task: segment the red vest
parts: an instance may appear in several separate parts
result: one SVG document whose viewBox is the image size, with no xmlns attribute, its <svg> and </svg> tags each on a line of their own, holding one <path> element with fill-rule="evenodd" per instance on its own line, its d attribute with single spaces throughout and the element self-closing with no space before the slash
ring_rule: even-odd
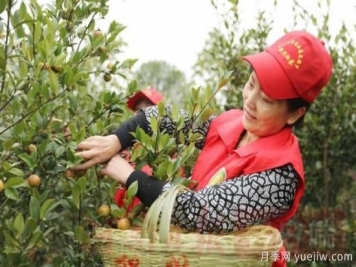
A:
<svg viewBox="0 0 356 267">
<path fill-rule="evenodd" d="M 300 181 L 292 208 L 284 215 L 269 222 L 272 226 L 280 230 L 286 222 L 294 216 L 296 212 L 302 195 L 304 191 L 304 172 L 302 160 L 298 142 L 296 137 L 291 133 L 291 128 L 287 127 L 275 134 L 270 136 L 261 138 L 242 147 L 235 149 L 239 138 L 244 130 L 242 123 L 242 110 L 231 110 L 224 113 L 213 120 L 211 124 L 206 138 L 205 145 L 200 154 L 193 169 L 192 179 L 198 182 L 197 190 L 241 175 L 254 173 L 282 166 L 286 164 L 291 163 L 300 176 Z"/>
</svg>

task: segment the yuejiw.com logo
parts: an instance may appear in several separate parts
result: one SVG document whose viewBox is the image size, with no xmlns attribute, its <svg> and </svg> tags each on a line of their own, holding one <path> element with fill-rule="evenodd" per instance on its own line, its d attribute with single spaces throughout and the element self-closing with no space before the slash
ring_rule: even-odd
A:
<svg viewBox="0 0 356 267">
<path fill-rule="evenodd" d="M 291 253 L 287 251 L 279 252 L 268 252 L 264 251 L 261 255 L 261 261 L 272 261 L 283 260 L 283 261 L 296 263 L 301 262 L 352 262 L 353 260 L 353 255 L 349 253 L 342 254 L 340 253 L 336 253 L 332 254 L 315 252 L 310 253 L 296 254 L 291 254 Z"/>
</svg>

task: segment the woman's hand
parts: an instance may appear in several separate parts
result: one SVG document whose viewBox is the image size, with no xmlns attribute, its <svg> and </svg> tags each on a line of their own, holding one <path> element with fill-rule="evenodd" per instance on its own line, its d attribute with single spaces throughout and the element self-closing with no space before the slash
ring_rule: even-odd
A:
<svg viewBox="0 0 356 267">
<path fill-rule="evenodd" d="M 120 184 L 125 185 L 128 178 L 134 170 L 134 169 L 125 159 L 118 155 L 117 155 L 112 158 L 104 168 L 100 170 L 100 174 L 102 175 L 106 175 L 119 182 Z"/>
<path fill-rule="evenodd" d="M 82 151 L 76 153 L 76 155 L 82 157 L 86 162 L 77 166 L 73 167 L 73 170 L 84 170 L 89 168 L 97 164 L 105 163 L 106 162 L 117 154 L 121 149 L 121 143 L 116 135 L 112 134 L 107 136 L 94 136 L 90 137 L 78 144 L 78 149 Z"/>
</svg>

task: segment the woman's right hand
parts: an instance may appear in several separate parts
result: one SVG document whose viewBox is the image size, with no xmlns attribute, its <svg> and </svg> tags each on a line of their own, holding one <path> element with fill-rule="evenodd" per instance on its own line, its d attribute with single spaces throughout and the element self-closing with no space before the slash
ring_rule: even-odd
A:
<svg viewBox="0 0 356 267">
<path fill-rule="evenodd" d="M 90 137 L 78 144 L 78 149 L 81 152 L 77 152 L 76 155 L 81 157 L 87 161 L 77 166 L 73 167 L 73 170 L 85 170 L 95 165 L 105 163 L 117 154 L 121 149 L 121 143 L 116 135 L 112 134 L 107 136 L 94 136 Z"/>
</svg>

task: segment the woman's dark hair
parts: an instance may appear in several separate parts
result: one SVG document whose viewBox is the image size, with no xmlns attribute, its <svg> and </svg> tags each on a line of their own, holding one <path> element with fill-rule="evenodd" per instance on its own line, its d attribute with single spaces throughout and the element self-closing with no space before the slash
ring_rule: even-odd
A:
<svg viewBox="0 0 356 267">
<path fill-rule="evenodd" d="M 291 99 L 288 99 L 287 102 L 288 110 L 291 112 L 293 112 L 297 110 L 298 108 L 305 107 L 306 111 L 307 112 L 310 107 L 310 103 L 308 102 L 307 102 L 301 98 L 295 98 Z M 305 113 L 290 127 L 300 128 L 303 126 Z"/>
</svg>

